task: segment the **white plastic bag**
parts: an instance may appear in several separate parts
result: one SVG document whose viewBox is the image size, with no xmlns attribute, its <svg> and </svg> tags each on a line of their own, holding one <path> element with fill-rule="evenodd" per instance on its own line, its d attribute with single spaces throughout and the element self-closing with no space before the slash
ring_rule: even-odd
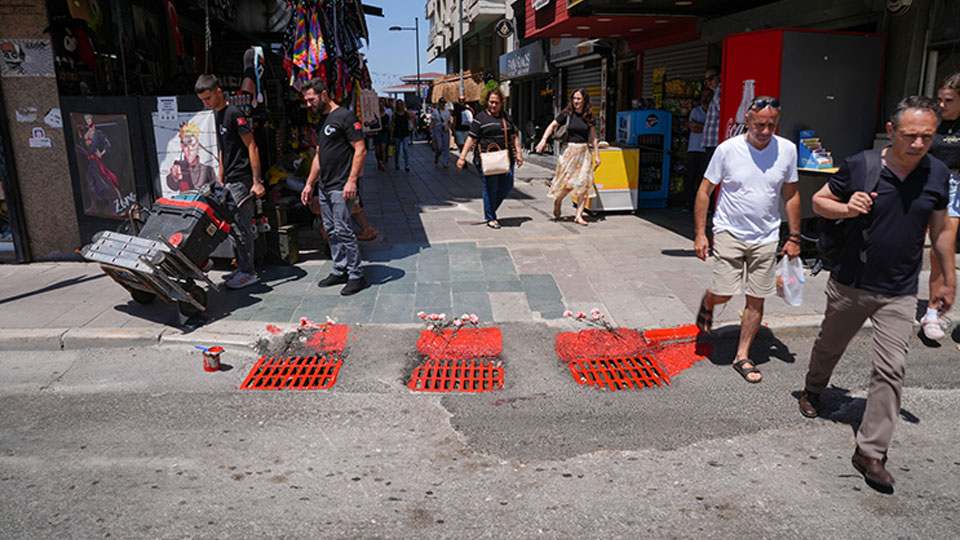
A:
<svg viewBox="0 0 960 540">
<path fill-rule="evenodd" d="M 801 306 L 803 297 L 804 271 L 800 257 L 791 258 L 788 256 L 783 256 L 776 267 L 777 294 L 792 306 Z"/>
</svg>

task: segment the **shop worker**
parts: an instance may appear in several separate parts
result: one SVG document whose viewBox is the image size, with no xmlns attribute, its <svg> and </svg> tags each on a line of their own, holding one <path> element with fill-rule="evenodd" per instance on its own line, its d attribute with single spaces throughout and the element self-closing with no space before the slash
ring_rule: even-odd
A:
<svg viewBox="0 0 960 540">
<path fill-rule="evenodd" d="M 720 67 L 712 66 L 706 70 L 702 88 L 711 90 L 714 93 L 707 109 L 702 132 L 703 136 L 702 143 L 707 160 L 710 160 L 719 143 L 721 88 Z"/>
<path fill-rule="evenodd" d="M 925 231 L 929 228 L 931 244 L 939 259 L 944 280 L 932 296 L 944 312 L 952 306 L 955 288 L 953 234 L 946 224 L 950 171 L 942 161 L 927 155 L 941 119 L 938 104 L 933 99 L 915 96 L 900 101 L 885 128 L 892 143 L 881 151 L 868 151 L 847 158 L 833 177 L 813 197 L 813 210 L 823 218 L 850 220 L 864 215 L 857 222 L 863 233 L 846 234 L 842 257 L 833 267 L 826 288 L 827 306 L 819 335 L 813 346 L 804 389 L 798 404 L 805 417 L 816 417 L 820 410 L 820 394 L 826 389 L 837 361 L 867 318 L 873 324 L 873 362 L 865 410 L 856 437 L 856 448 L 851 462 L 873 487 L 889 491 L 895 481 L 884 465 L 899 412 L 906 356 L 917 308 L 918 277 L 922 264 Z M 874 191 L 864 192 L 870 161 L 877 159 L 873 174 L 880 174 Z"/>
<path fill-rule="evenodd" d="M 262 180 L 259 153 L 252 131 L 252 121 L 236 107 L 227 103 L 217 77 L 208 73 L 199 76 L 195 86 L 195 92 L 207 108 L 215 110 L 219 167 L 217 181 L 226 188 L 228 194 L 226 204 L 228 209 L 234 213 L 234 223 L 232 229 L 235 233 L 237 269 L 226 276 L 226 287 L 237 289 L 255 284 L 258 280 L 254 265 L 254 231 L 253 227 L 254 201 L 250 194 L 261 197 L 266 193 Z"/>
<path fill-rule="evenodd" d="M 695 208 L 695 250 L 698 258 L 706 260 L 709 250 L 706 228 L 707 207 L 714 189 L 720 186 L 713 222 L 713 283 L 702 297 L 696 324 L 701 331 L 710 332 L 714 306 L 725 303 L 741 291 L 741 283 L 745 281 L 746 302 L 741 323 L 739 343 L 732 367 L 750 383 L 759 383 L 763 376 L 749 356 L 750 348 L 762 320 L 765 298 L 775 293 L 775 265 L 781 220 L 779 210 L 781 193 L 784 200 L 790 234 L 781 252 L 793 259 L 800 254 L 801 207 L 797 187 L 797 153 L 795 143 L 774 134 L 780 117 L 780 101 L 774 98 L 761 95 L 752 101 L 745 116 L 748 133 L 728 139 L 718 146 L 708 165 L 696 197 Z"/>
<path fill-rule="evenodd" d="M 356 115 L 349 110 L 340 106 L 330 97 L 326 84 L 320 79 L 313 79 L 302 85 L 301 92 L 308 107 L 320 116 L 316 130 L 317 148 L 305 186 L 301 193 L 301 201 L 308 206 L 315 193 L 320 205 L 322 223 L 328 237 L 333 266 L 332 273 L 317 283 L 323 287 L 345 284 L 339 294 L 347 296 L 362 291 L 366 284 L 361 266 L 359 245 L 350 223 L 352 210 L 357 197 L 358 181 L 366 153 L 365 143 L 361 125 Z"/>
</svg>

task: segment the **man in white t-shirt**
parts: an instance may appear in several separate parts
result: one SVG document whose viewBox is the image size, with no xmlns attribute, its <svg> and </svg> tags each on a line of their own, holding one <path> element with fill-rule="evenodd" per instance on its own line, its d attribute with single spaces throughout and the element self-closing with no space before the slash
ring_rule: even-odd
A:
<svg viewBox="0 0 960 540">
<path fill-rule="evenodd" d="M 437 165 L 439 161 L 445 169 L 449 163 L 449 154 L 451 119 L 451 113 L 446 107 L 446 102 L 444 98 L 440 98 L 437 107 L 431 112 L 431 129 L 435 147 L 434 164 Z"/>
<path fill-rule="evenodd" d="M 741 290 L 741 283 L 745 280 L 746 305 L 743 312 L 739 343 L 733 366 L 748 382 L 759 383 L 763 376 L 749 357 L 749 350 L 762 320 L 764 299 L 776 292 L 775 263 L 781 220 L 779 212 L 779 195 L 783 196 L 790 233 L 781 253 L 795 259 L 800 253 L 801 206 L 797 188 L 797 151 L 794 143 L 774 134 L 780 117 L 780 100 L 762 95 L 753 100 L 745 118 L 748 130 L 746 134 L 729 139 L 719 145 L 710 161 L 697 194 L 695 209 L 695 250 L 698 258 L 705 261 L 710 250 L 706 230 L 706 215 L 712 192 L 718 184 L 720 188 L 713 219 L 714 259 L 713 283 L 703 296 L 697 318 L 697 327 L 704 332 L 709 332 L 712 324 L 713 308 L 728 301 Z"/>
</svg>

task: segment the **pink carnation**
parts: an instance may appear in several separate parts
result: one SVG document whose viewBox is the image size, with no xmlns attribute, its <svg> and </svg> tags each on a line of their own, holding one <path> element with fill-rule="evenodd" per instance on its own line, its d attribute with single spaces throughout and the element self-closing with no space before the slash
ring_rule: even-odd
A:
<svg viewBox="0 0 960 540">
<path fill-rule="evenodd" d="M 563 316 L 566 317 L 572 317 L 573 315 L 573 313 L 571 311 L 567 310 L 568 311 L 564 311 Z"/>
<path fill-rule="evenodd" d="M 461 327 L 464 323 L 459 319 L 455 319 L 454 318 L 453 323 L 456 327 Z"/>
<path fill-rule="evenodd" d="M 471 314 L 470 317 L 470 322 L 475 325 L 479 322 L 478 316 L 474 314 Z"/>
<path fill-rule="evenodd" d="M 330 324 L 331 325 L 335 324 L 335 322 L 329 315 L 327 316 L 326 317 L 326 324 Z"/>
<path fill-rule="evenodd" d="M 582 312 L 579 312 L 576 317 L 578 319 L 585 318 L 586 316 L 586 314 Z"/>
<path fill-rule="evenodd" d="M 471 316 L 465 313 L 461 315 L 461 320 L 464 321 L 469 321 Z"/>
<path fill-rule="evenodd" d="M 426 319 L 427 317 L 427 315 L 422 311 L 421 311 L 417 313 L 417 316 L 422 319 Z"/>
<path fill-rule="evenodd" d="M 445 313 L 442 313 L 438 316 L 438 320 L 444 320 L 446 319 L 446 315 Z"/>
</svg>

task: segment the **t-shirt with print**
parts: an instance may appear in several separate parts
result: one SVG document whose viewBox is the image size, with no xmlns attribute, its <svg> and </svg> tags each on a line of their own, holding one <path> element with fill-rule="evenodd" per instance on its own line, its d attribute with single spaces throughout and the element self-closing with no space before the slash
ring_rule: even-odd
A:
<svg viewBox="0 0 960 540">
<path fill-rule="evenodd" d="M 787 139 L 774 135 L 764 149 L 759 150 L 749 143 L 746 134 L 726 140 L 717 147 L 704 175 L 712 183 L 720 186 L 716 209 L 713 220 L 713 233 L 727 231 L 742 242 L 753 244 L 764 244 L 778 241 L 781 218 L 779 213 L 781 189 L 784 183 L 798 182 L 796 146 Z"/>
<path fill-rule="evenodd" d="M 216 112 L 217 134 L 217 141 L 221 156 L 224 170 L 223 177 L 225 183 L 238 182 L 252 186 L 252 172 L 248 150 L 241 137 L 252 132 L 252 122 L 236 107 L 229 104 Z"/>
<path fill-rule="evenodd" d="M 867 226 L 864 233 L 850 235 L 846 238 L 840 259 L 831 270 L 831 278 L 844 285 L 886 295 L 915 295 L 918 289 L 918 277 L 922 264 L 925 236 L 931 213 L 946 208 L 948 196 L 948 171 L 940 160 L 925 156 L 914 170 L 902 182 L 886 167 L 882 168 L 871 211 L 865 215 Z M 867 168 L 863 152 L 846 159 L 828 182 L 830 191 L 842 202 L 847 202 L 855 191 L 863 191 Z M 861 262 L 861 250 L 867 263 Z"/>
<path fill-rule="evenodd" d="M 494 117 L 484 110 L 475 115 L 469 129 L 469 136 L 475 139 L 477 149 L 474 153 L 474 164 L 480 165 L 479 152 L 486 152 L 490 144 L 495 144 L 500 150 L 509 149 L 511 163 L 515 160 L 513 145 L 507 145 L 504 132 L 504 122 L 505 120 L 507 133 L 511 141 L 516 133 L 516 128 L 512 120 L 505 114 L 501 113 L 500 117 Z"/>
<path fill-rule="evenodd" d="M 589 140 L 589 126 L 583 118 L 582 114 L 574 112 L 567 126 L 566 139 L 568 143 L 587 143 Z M 566 125 L 568 114 L 564 109 L 554 120 L 561 126 Z"/>
<path fill-rule="evenodd" d="M 319 179 L 319 188 L 328 191 L 342 190 L 348 180 L 355 151 L 351 143 L 363 139 L 362 126 L 354 113 L 343 107 L 338 107 L 327 115 L 322 117 L 317 125 L 316 134 L 318 148 L 317 152 L 320 170 Z"/>
</svg>

